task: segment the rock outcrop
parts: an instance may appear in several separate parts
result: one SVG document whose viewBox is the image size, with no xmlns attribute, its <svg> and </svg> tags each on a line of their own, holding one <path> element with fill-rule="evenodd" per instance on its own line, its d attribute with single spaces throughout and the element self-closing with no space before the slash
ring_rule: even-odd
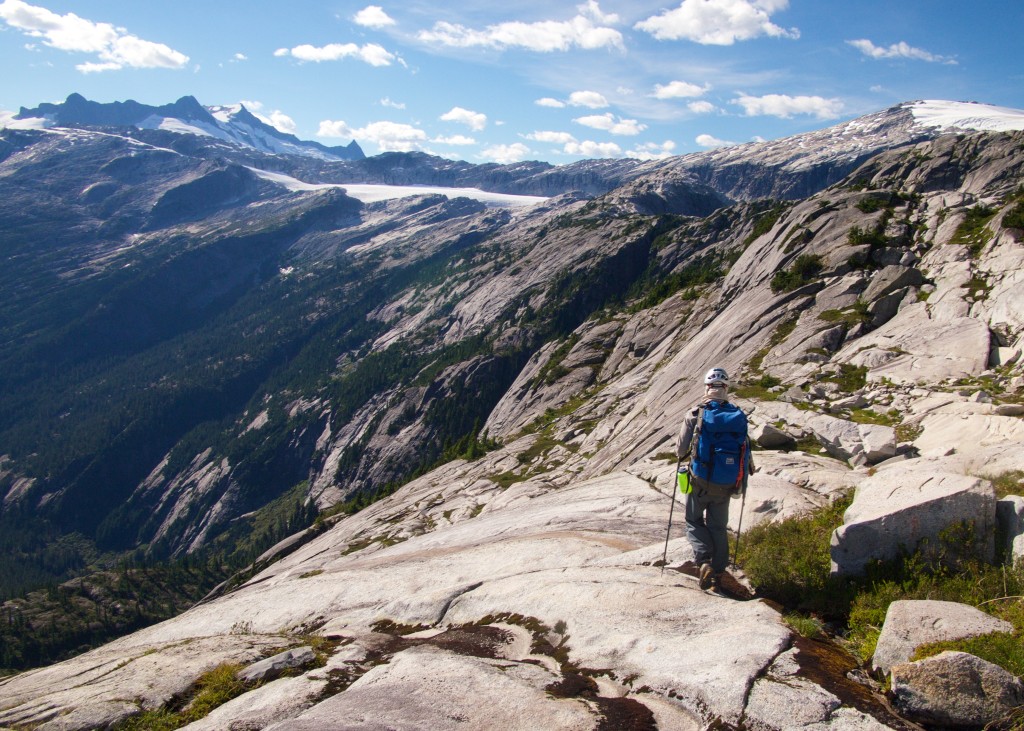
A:
<svg viewBox="0 0 1024 731">
<path fill-rule="evenodd" d="M 872 660 L 872 668 L 886 675 L 897 664 L 908 662 L 917 648 L 927 643 L 963 639 L 996 632 L 1013 632 L 1013 626 L 1008 622 L 998 619 L 971 606 L 952 602 L 929 600 L 901 600 L 890 603 Z"/>
<path fill-rule="evenodd" d="M 944 727 L 963 728 L 977 728 L 1004 718 L 1024 704 L 1024 682 L 1002 668 L 967 653 L 957 652 L 944 652 L 936 656 L 915 662 L 897 665 L 892 670 L 894 703 L 904 713 L 915 720 Z"/>
<path fill-rule="evenodd" d="M 976 552 L 990 561 L 994 559 L 995 494 L 991 484 L 981 479 L 939 471 L 934 463 L 928 471 L 917 460 L 897 464 L 859 482 L 853 502 L 846 512 L 843 525 L 833 533 L 831 555 L 833 574 L 861 574 L 870 561 L 894 559 L 903 554 L 921 550 L 927 555 L 936 555 L 945 550 Z M 956 535 L 950 535 L 950 529 L 963 529 Z"/>
</svg>

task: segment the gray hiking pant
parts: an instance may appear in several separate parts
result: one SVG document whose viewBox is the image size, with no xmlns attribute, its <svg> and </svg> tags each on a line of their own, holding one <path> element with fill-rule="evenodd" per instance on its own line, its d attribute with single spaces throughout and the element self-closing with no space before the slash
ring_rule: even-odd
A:
<svg viewBox="0 0 1024 731">
<path fill-rule="evenodd" d="M 719 573 L 725 570 L 729 561 L 728 535 L 727 531 L 729 507 L 732 492 L 730 486 L 720 486 L 715 483 L 710 483 L 691 476 L 693 491 L 687 495 L 685 507 L 685 519 L 688 539 L 695 553 L 695 560 L 698 565 L 710 562 L 714 572 Z"/>
</svg>

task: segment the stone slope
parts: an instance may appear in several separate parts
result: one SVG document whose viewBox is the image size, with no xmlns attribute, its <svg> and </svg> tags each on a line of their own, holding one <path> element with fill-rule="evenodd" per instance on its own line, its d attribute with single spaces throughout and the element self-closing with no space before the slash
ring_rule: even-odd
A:
<svg viewBox="0 0 1024 731">
<path fill-rule="evenodd" d="M 699 592 L 692 577 L 650 566 L 661 554 L 667 495 L 646 481 L 619 472 L 559 489 L 531 481 L 503 490 L 479 476 L 508 458 L 497 453 L 477 463 L 455 463 L 409 485 L 399 494 L 365 510 L 277 563 L 232 593 L 196 607 L 188 613 L 61 664 L 0 681 L 0 724 L 44 728 L 91 728 L 168 700 L 205 670 L 225 661 L 249 663 L 260 648 L 300 643 L 310 631 L 342 645 L 324 669 L 308 670 L 310 681 L 347 674 L 348 690 L 310 697 L 274 728 L 370 728 L 383 723 L 405 728 L 429 722 L 437 728 L 469 728 L 505 719 L 515 728 L 593 728 L 614 704 L 634 700 L 665 728 L 701 728 L 718 719 L 734 725 L 744 721 L 754 681 L 793 644 L 790 632 L 775 611 L 757 601 L 737 602 Z M 828 689 L 804 682 L 793 698 L 829 698 L 805 719 L 816 728 L 843 728 L 849 713 L 865 728 L 889 728 L 863 714 L 882 709 L 844 707 Z M 481 627 L 504 628 L 510 635 L 496 663 L 445 646 L 436 631 Z M 594 694 L 545 701 L 543 691 L 582 673 L 597 673 Z M 419 632 L 400 642 L 387 627 L 412 624 Z M 685 541 L 672 541 L 674 562 L 689 555 Z M 384 664 L 369 673 L 365 661 L 374 651 Z M 173 661 L 183 650 L 192 654 L 188 664 Z M 525 645 L 510 639 L 526 630 Z M 162 666 L 159 676 L 146 669 Z"/>
</svg>

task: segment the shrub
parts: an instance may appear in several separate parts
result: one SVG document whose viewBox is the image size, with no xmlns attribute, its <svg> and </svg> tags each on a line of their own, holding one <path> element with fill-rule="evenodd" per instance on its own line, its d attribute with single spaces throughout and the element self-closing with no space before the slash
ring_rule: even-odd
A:
<svg viewBox="0 0 1024 731">
<path fill-rule="evenodd" d="M 773 292 L 777 293 L 795 290 L 810 281 L 823 270 L 824 266 L 820 256 L 805 254 L 798 257 L 791 268 L 776 272 L 771 281 L 771 288 Z"/>
<path fill-rule="evenodd" d="M 237 672 L 243 667 L 238 664 L 225 663 L 204 674 L 198 678 L 190 693 L 183 697 L 176 697 L 162 708 L 141 713 L 117 724 L 114 728 L 120 731 L 133 731 L 137 730 L 158 731 L 176 729 L 205 717 L 216 708 L 247 691 L 251 687 L 236 677 Z"/>
<path fill-rule="evenodd" d="M 996 214 L 995 209 L 983 205 L 979 205 L 966 211 L 965 219 L 959 225 L 949 243 L 967 246 L 971 258 L 977 258 L 993 233 L 986 228 L 988 223 Z"/>
<path fill-rule="evenodd" d="M 783 203 L 774 203 L 771 207 L 759 215 L 754 224 L 752 231 L 744 240 L 743 244 L 745 248 L 756 239 L 771 230 L 788 206 Z"/>
<path fill-rule="evenodd" d="M 740 562 L 759 594 L 784 605 L 786 622 L 797 632 L 809 636 L 823 629 L 821 619 L 845 626 L 845 642 L 864 662 L 871 658 L 889 606 L 895 600 L 916 599 L 942 600 L 974 605 L 1013 624 L 1014 633 L 930 646 L 921 652 L 934 654 L 948 648 L 974 653 L 1018 675 L 1024 671 L 1024 561 L 1012 568 L 984 563 L 976 552 L 970 524 L 955 524 L 942 533 L 935 544 L 890 561 L 870 563 L 864 576 L 830 577 L 829 545 L 832 532 L 842 523 L 842 515 L 851 500 L 850 496 L 801 516 L 773 523 L 762 523 L 744 534 Z"/>
<path fill-rule="evenodd" d="M 1000 666 L 1017 676 L 1024 676 L 1024 644 L 1019 633 L 994 633 L 964 640 L 929 643 L 918 648 L 911 659 L 917 660 L 933 656 L 949 649 L 969 653 Z"/>
<path fill-rule="evenodd" d="M 863 323 L 869 323 L 872 317 L 869 311 L 869 304 L 862 300 L 858 299 L 851 307 L 844 310 L 828 309 L 819 313 L 818 318 L 824 321 L 834 323 L 844 323 L 850 327 Z"/>
<path fill-rule="evenodd" d="M 773 523 L 762 523 L 745 532 L 741 545 L 741 565 L 757 591 L 789 608 L 823 614 L 832 617 L 845 615 L 845 604 L 835 580 L 830 578 L 830 556 L 829 549 L 832 532 L 842 523 L 843 513 L 852 501 L 852 496 L 848 496 L 808 514 Z"/>
<path fill-rule="evenodd" d="M 1024 201 L 1019 202 L 1005 214 L 1002 220 L 1002 224 L 1004 228 L 1024 229 Z"/>
<path fill-rule="evenodd" d="M 1024 490 L 1022 483 L 1024 479 L 1024 470 L 1013 470 L 997 474 L 985 476 L 993 485 L 995 489 L 997 498 L 1000 499 L 1010 495 L 1020 495 Z"/>
<path fill-rule="evenodd" d="M 750 369 L 754 371 L 760 371 L 764 357 L 769 353 L 771 349 L 782 343 L 795 329 L 799 320 L 799 314 L 794 314 L 786 320 L 782 322 L 777 326 L 765 347 L 760 350 L 753 356 L 749 362 Z"/>
<path fill-rule="evenodd" d="M 892 207 L 894 203 L 893 197 L 889 194 L 871 194 L 857 203 L 855 207 L 862 212 L 870 214 L 886 208 Z"/>
<path fill-rule="evenodd" d="M 864 366 L 856 366 L 846 363 L 842 363 L 838 372 L 823 379 L 837 384 L 845 392 L 852 393 L 866 386 L 868 369 Z"/>
</svg>

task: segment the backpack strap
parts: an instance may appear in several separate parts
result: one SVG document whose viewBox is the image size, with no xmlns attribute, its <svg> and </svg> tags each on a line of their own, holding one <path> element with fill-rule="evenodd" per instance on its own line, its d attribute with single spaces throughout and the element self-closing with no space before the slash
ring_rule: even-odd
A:
<svg viewBox="0 0 1024 731">
<path fill-rule="evenodd" d="M 698 445 L 703 423 L 705 408 L 703 404 L 697 407 L 697 418 L 687 451 L 686 456 L 688 459 L 692 453 L 694 462 L 697 458 L 698 454 L 697 445 Z M 691 475 L 694 473 L 691 468 Z"/>
<path fill-rule="evenodd" d="M 749 439 L 745 439 L 740 449 L 740 453 L 739 470 L 734 488 L 734 491 L 738 492 L 744 489 L 744 480 L 746 476 L 746 464 Z"/>
</svg>

